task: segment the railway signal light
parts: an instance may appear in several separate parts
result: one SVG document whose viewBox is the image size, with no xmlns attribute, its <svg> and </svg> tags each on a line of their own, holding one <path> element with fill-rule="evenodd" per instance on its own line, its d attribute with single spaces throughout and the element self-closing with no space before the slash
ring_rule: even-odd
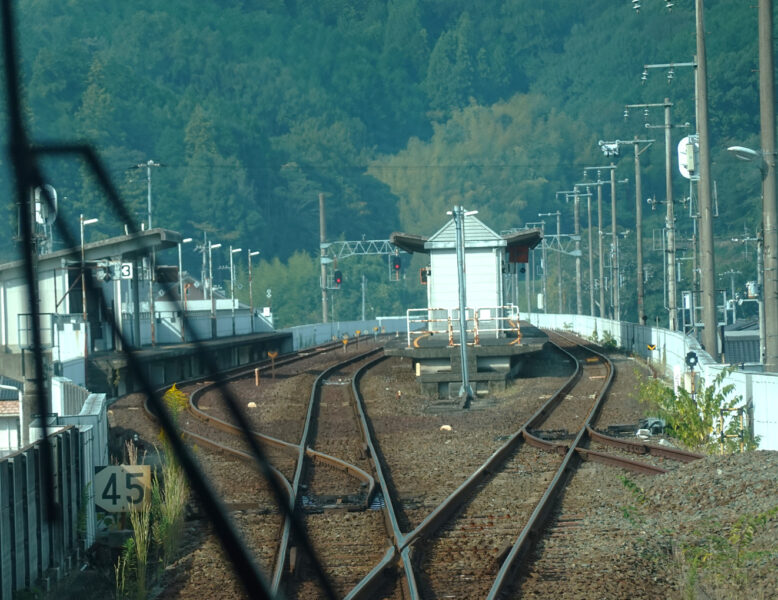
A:
<svg viewBox="0 0 778 600">
<path fill-rule="evenodd" d="M 399 255 L 392 255 L 390 262 L 390 281 L 400 281 L 401 261 Z"/>
<path fill-rule="evenodd" d="M 423 285 L 427 285 L 430 271 L 430 267 L 422 267 L 420 270 L 420 283 Z"/>
<path fill-rule="evenodd" d="M 343 278 L 342 279 L 342 274 L 340 270 L 335 270 L 333 274 L 333 278 L 335 286 L 335 287 L 339 288 L 341 286 Z"/>
</svg>

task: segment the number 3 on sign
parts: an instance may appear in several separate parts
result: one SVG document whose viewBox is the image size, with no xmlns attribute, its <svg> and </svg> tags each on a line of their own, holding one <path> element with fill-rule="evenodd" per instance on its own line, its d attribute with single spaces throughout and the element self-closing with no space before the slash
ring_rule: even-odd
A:
<svg viewBox="0 0 778 600">
<path fill-rule="evenodd" d="M 106 467 L 96 467 L 94 480 L 95 500 L 97 507 L 107 512 L 127 512 L 150 500 L 151 475 L 149 465 L 117 465 Z"/>
</svg>

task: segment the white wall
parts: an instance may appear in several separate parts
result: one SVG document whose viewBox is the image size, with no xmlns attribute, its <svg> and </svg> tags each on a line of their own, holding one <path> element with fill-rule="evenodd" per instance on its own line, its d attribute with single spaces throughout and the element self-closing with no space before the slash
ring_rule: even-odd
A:
<svg viewBox="0 0 778 600">
<path fill-rule="evenodd" d="M 500 306 L 500 269 L 499 260 L 504 248 L 467 248 L 465 260 L 466 284 L 466 306 L 471 307 L 489 307 Z M 434 250 L 430 252 L 430 261 L 431 273 L 428 282 L 430 308 L 458 308 L 459 302 L 456 252 L 452 249 L 445 250 Z"/>
</svg>

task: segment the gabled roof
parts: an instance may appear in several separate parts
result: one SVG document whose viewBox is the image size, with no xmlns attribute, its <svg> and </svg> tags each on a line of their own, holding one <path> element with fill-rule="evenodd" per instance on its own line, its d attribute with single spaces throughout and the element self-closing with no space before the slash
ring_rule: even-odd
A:
<svg viewBox="0 0 778 600">
<path fill-rule="evenodd" d="M 505 240 L 473 215 L 466 213 L 463 225 L 465 248 L 484 247 L 503 247 L 507 245 Z M 443 249 L 456 247 L 456 227 L 453 217 L 424 244 L 425 249 Z"/>
</svg>

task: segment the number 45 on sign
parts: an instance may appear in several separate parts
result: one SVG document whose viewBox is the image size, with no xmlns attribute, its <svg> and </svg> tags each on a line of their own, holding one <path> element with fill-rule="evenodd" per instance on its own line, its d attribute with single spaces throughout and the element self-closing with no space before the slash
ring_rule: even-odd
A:
<svg viewBox="0 0 778 600">
<path fill-rule="evenodd" d="M 150 465 L 116 465 L 105 467 L 96 467 L 94 480 L 95 502 L 98 508 L 108 512 L 127 512 L 150 500 L 151 478 Z"/>
</svg>

